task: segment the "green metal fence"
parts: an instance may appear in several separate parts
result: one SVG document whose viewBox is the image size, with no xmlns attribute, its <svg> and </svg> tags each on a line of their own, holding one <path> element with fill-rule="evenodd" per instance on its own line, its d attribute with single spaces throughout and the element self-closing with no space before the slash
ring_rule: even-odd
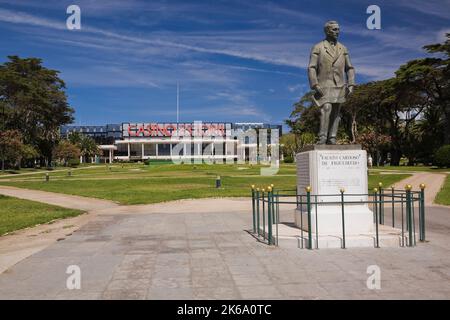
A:
<svg viewBox="0 0 450 320">
<path fill-rule="evenodd" d="M 290 189 L 286 190 L 276 189 L 273 185 L 263 188 L 251 187 L 252 197 L 252 208 L 253 234 L 259 239 L 269 245 L 278 245 L 278 228 L 280 221 L 280 204 L 294 204 L 300 213 L 300 226 L 306 220 L 308 226 L 307 230 L 300 229 L 299 247 L 303 248 L 306 241 L 306 249 L 319 249 L 317 209 L 318 205 L 325 202 L 318 202 L 318 197 L 338 197 L 341 201 L 327 201 L 326 204 L 341 205 L 342 243 L 341 248 L 346 248 L 346 238 L 345 211 L 346 205 L 355 204 L 366 204 L 372 207 L 375 229 L 374 247 L 380 248 L 380 225 L 385 225 L 385 216 L 390 213 L 392 227 L 401 229 L 401 247 L 412 247 L 416 245 L 416 224 L 420 242 L 425 242 L 425 184 L 420 185 L 420 191 L 413 191 L 411 185 L 406 185 L 404 190 L 397 189 L 393 186 L 385 189 L 380 181 L 378 188 L 374 188 L 372 193 L 362 194 L 346 194 L 344 189 L 340 189 L 340 194 L 311 195 L 311 187 L 306 187 L 303 194 L 298 190 Z M 313 239 L 312 221 L 313 207 L 315 215 L 315 239 Z M 396 218 L 400 214 L 401 227 L 396 225 Z M 367 197 L 366 201 L 351 199 L 356 197 L 360 198 L 362 196 Z"/>
</svg>

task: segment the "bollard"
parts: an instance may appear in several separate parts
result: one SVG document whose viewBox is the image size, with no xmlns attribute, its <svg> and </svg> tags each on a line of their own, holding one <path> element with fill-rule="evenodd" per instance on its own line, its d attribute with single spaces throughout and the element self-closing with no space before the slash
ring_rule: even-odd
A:
<svg viewBox="0 0 450 320">
<path fill-rule="evenodd" d="M 305 188 L 307 199 L 307 211 L 308 217 L 307 215 L 308 221 L 308 249 L 312 250 L 312 237 L 311 210 L 311 187 L 309 186 Z M 317 225 L 317 220 L 316 223 Z"/>
<path fill-rule="evenodd" d="M 376 248 L 379 248 L 379 237 L 378 220 L 379 222 L 378 213 L 378 209 L 377 198 L 378 190 L 379 189 L 375 188 L 373 189 L 374 193 L 374 196 L 373 194 L 375 204 L 374 209 L 375 207 L 375 218 L 376 236 Z"/>
<path fill-rule="evenodd" d="M 344 195 L 345 189 L 343 188 L 340 190 L 341 194 L 341 201 L 342 219 L 342 230 L 343 240 L 342 244 L 343 244 L 342 248 L 345 249 L 345 225 L 344 202 Z"/>
<path fill-rule="evenodd" d="M 49 181 L 50 177 L 48 173 L 46 173 L 45 180 L 47 183 Z"/>
<path fill-rule="evenodd" d="M 412 247 L 413 245 L 413 231 L 412 220 L 411 193 L 412 186 L 408 184 L 408 185 L 405 186 L 406 194 L 406 211 L 407 217 L 408 235 L 409 239 L 408 240 L 409 246 Z"/>
<path fill-rule="evenodd" d="M 221 178 L 219 175 L 216 179 L 216 188 L 220 188 L 221 186 Z"/>
<path fill-rule="evenodd" d="M 424 202 L 425 198 L 424 191 L 426 186 L 423 183 L 419 186 L 421 190 L 420 193 L 420 202 L 419 219 L 419 223 L 420 227 L 419 229 L 420 233 L 419 240 L 423 242 L 425 241 L 425 204 Z"/>
</svg>

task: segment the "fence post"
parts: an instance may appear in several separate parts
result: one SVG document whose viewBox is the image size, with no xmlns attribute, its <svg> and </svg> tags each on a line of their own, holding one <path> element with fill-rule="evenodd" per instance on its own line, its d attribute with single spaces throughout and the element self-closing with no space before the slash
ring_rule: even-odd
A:
<svg viewBox="0 0 450 320">
<path fill-rule="evenodd" d="M 342 218 L 342 230 L 343 240 L 342 244 L 343 244 L 342 248 L 344 249 L 346 248 L 345 241 L 345 220 L 344 215 L 345 217 L 344 210 L 344 194 L 345 190 L 343 187 L 341 190 L 340 188 L 341 196 L 341 200 Z"/>
<path fill-rule="evenodd" d="M 272 217 L 273 211 L 273 205 L 272 192 L 272 188 L 270 185 L 268 188 L 267 198 L 268 200 L 268 243 L 270 246 L 272 243 L 272 221 L 273 215 Z"/>
<path fill-rule="evenodd" d="M 252 199 L 252 211 L 253 217 L 252 215 L 253 221 L 253 233 L 256 233 L 256 220 L 255 203 L 255 185 L 251 185 Z"/>
<path fill-rule="evenodd" d="M 312 226 L 311 219 L 311 187 L 309 186 L 305 188 L 307 195 L 306 193 L 307 199 L 307 206 L 308 224 L 308 249 L 312 250 L 312 229 L 311 224 Z"/>
<path fill-rule="evenodd" d="M 270 185 L 272 196 L 272 206 L 271 210 L 272 214 L 272 223 L 276 222 L 275 221 L 275 210 L 274 193 L 274 184 L 272 184 Z"/>
<path fill-rule="evenodd" d="M 257 219 L 257 231 L 258 237 L 260 234 L 260 203 L 259 196 L 260 190 L 258 187 L 256 190 L 256 201 Z"/>
<path fill-rule="evenodd" d="M 379 214 L 380 224 L 384 225 L 384 199 L 383 190 L 383 186 L 382 182 L 380 182 L 378 183 L 379 189 Z"/>
<path fill-rule="evenodd" d="M 377 197 L 378 191 L 377 187 L 372 190 L 374 191 L 374 196 L 373 194 L 374 199 L 375 207 L 374 205 L 375 211 L 375 220 L 376 238 L 376 248 L 379 248 L 379 231 L 378 224 L 379 220 L 378 215 L 378 206 L 377 201 L 378 195 Z"/>
<path fill-rule="evenodd" d="M 266 236 L 265 233 L 265 190 L 264 188 L 261 190 L 262 194 L 262 210 L 263 208 L 262 212 L 263 222 L 262 221 L 263 225 L 263 238 L 264 240 Z"/>
<path fill-rule="evenodd" d="M 395 186 L 391 186 L 392 198 L 392 227 L 395 228 L 395 212 L 394 208 L 395 204 L 394 197 L 394 192 Z"/>
<path fill-rule="evenodd" d="M 421 190 L 420 193 L 420 204 L 419 219 L 420 229 L 419 227 L 420 232 L 420 236 L 419 240 L 423 242 L 425 241 L 425 196 L 424 191 L 426 186 L 423 183 L 419 185 Z"/>
<path fill-rule="evenodd" d="M 413 232 L 412 219 L 411 196 L 411 192 L 412 186 L 408 184 L 408 185 L 405 186 L 406 194 L 406 212 L 407 216 L 408 234 L 408 238 L 409 236 L 408 242 L 410 247 L 414 246 L 413 245 Z"/>
</svg>

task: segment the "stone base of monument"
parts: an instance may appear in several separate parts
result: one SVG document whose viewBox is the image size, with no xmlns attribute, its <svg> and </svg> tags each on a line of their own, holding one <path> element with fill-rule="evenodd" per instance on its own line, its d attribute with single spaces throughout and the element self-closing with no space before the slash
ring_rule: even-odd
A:
<svg viewBox="0 0 450 320">
<path fill-rule="evenodd" d="M 294 220 L 297 227 L 307 231 L 309 227 L 305 191 L 305 187 L 311 187 L 310 207 L 311 227 L 314 237 L 318 239 L 319 247 L 341 247 L 340 243 L 343 232 L 343 223 L 345 227 L 346 246 L 373 246 L 374 222 L 374 213 L 369 209 L 367 157 L 366 151 L 362 150 L 360 145 L 313 145 L 303 150 L 296 155 L 297 167 L 297 192 L 301 197 L 301 205 L 294 211 Z M 382 240 L 394 243 L 398 243 L 391 234 L 395 230 L 389 230 L 383 236 L 389 238 Z M 342 199 L 344 203 L 344 220 L 342 214 Z M 344 199 L 341 198 L 341 191 L 344 191 L 343 195 Z"/>
<path fill-rule="evenodd" d="M 308 233 L 294 226 L 281 223 L 278 226 L 278 246 L 284 248 L 308 248 Z M 379 225 L 379 247 L 399 247 L 408 244 L 408 235 L 405 231 L 402 242 L 402 234 L 401 229 L 394 228 L 384 225 Z M 321 234 L 317 236 L 313 231 L 312 236 L 312 249 L 339 248 L 343 248 L 343 241 L 342 236 Z M 360 234 L 346 235 L 345 240 L 345 247 L 347 248 L 376 247 L 376 233 L 367 233 L 365 234 Z M 266 239 L 268 238 L 267 229 L 268 231 L 267 224 L 264 230 L 261 226 L 260 235 L 264 234 Z M 273 225 L 273 243 L 276 243 L 276 225 Z"/>
<path fill-rule="evenodd" d="M 313 205 L 311 209 L 311 228 L 314 233 L 330 235 L 342 235 L 342 209 L 341 205 L 319 204 L 317 206 Z M 346 204 L 344 207 L 344 223 L 346 235 L 359 234 L 366 234 L 374 232 L 374 216 L 372 211 L 368 208 L 367 204 L 360 205 L 358 204 Z M 303 208 L 303 213 L 298 209 L 295 210 L 294 215 L 294 221 L 296 226 L 306 231 L 308 230 L 308 221 L 306 212 L 306 208 Z"/>
</svg>

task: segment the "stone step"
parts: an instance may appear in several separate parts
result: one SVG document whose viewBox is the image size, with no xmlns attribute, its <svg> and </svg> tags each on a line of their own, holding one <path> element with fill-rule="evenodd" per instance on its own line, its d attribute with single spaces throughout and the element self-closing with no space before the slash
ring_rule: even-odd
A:
<svg viewBox="0 0 450 320">
<path fill-rule="evenodd" d="M 280 223 L 278 226 L 278 247 L 295 248 L 308 248 L 308 233 L 290 225 Z M 406 246 L 408 242 L 408 233 L 404 231 L 403 239 L 403 243 L 401 230 L 384 225 L 379 225 L 379 235 L 378 237 L 379 247 L 397 247 Z M 342 235 L 317 235 L 312 232 L 312 243 L 313 249 L 338 248 L 342 248 L 343 244 Z M 371 247 L 376 247 L 376 233 L 370 234 L 346 235 L 345 238 L 345 248 Z M 260 226 L 260 231 L 261 237 L 268 239 L 268 227 L 266 224 L 265 229 Z M 272 229 L 272 243 L 275 243 L 277 238 L 277 225 L 275 224 Z M 418 240 L 418 234 L 416 234 L 416 240 Z"/>
</svg>

